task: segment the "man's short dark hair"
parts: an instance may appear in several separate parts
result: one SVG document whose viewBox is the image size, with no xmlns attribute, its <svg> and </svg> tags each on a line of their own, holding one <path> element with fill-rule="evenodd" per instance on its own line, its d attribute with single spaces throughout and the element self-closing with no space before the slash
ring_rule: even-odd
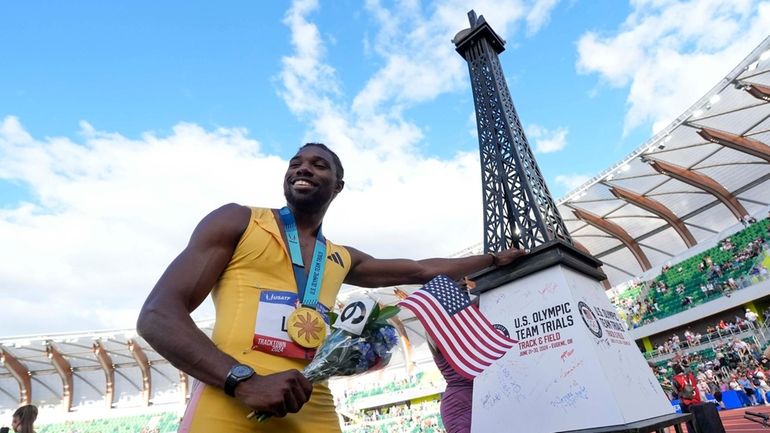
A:
<svg viewBox="0 0 770 433">
<path fill-rule="evenodd" d="M 344 169 L 342 165 L 341 161 L 337 154 L 324 144 L 315 142 L 307 143 L 300 148 L 300 151 L 308 147 L 312 146 L 320 148 L 332 155 L 334 165 L 335 165 L 336 176 L 337 180 L 342 180 L 344 176 Z"/>
</svg>

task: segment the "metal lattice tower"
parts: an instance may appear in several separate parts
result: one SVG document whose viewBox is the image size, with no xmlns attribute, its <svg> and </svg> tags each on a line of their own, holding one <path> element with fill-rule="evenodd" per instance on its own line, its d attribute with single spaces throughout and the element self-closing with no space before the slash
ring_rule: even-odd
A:
<svg viewBox="0 0 770 433">
<path fill-rule="evenodd" d="M 471 28 L 460 31 L 453 40 L 457 51 L 468 63 L 475 106 L 480 152 L 485 227 L 484 246 L 485 252 L 502 250 L 514 246 L 522 248 L 532 248 L 551 241 L 559 240 L 573 243 L 537 165 L 523 130 L 502 71 L 498 56 L 504 49 L 505 41 L 496 34 L 482 16 L 477 16 L 472 9 L 468 14 Z"/>
</svg>

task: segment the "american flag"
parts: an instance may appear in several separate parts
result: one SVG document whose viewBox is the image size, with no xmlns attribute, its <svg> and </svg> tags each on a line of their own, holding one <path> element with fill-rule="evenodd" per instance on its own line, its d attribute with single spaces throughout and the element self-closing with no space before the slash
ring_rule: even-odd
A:
<svg viewBox="0 0 770 433">
<path fill-rule="evenodd" d="M 448 362 L 457 373 L 468 379 L 472 379 L 482 373 L 484 369 L 501 357 L 517 343 L 496 330 L 488 319 L 482 315 L 477 306 L 471 304 L 469 295 L 449 278 L 440 274 L 423 287 L 397 304 L 412 311 L 424 327 Z"/>
</svg>

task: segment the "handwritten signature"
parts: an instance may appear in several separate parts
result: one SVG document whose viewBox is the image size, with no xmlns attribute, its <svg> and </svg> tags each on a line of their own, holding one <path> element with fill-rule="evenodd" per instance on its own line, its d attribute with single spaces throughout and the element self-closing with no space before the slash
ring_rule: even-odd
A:
<svg viewBox="0 0 770 433">
<path fill-rule="evenodd" d="M 550 403 L 552 407 L 566 408 L 569 407 L 575 407 L 580 400 L 588 400 L 588 393 L 585 386 L 580 386 L 577 390 L 571 391 L 558 398 L 551 401 Z"/>
<path fill-rule="evenodd" d="M 496 403 L 500 401 L 501 399 L 500 395 L 496 393 L 494 394 L 495 395 L 487 393 L 489 394 L 484 395 L 482 399 L 482 404 L 484 408 L 489 408 L 494 407 Z"/>
<path fill-rule="evenodd" d="M 551 294 L 555 293 L 558 286 L 556 283 L 547 283 L 543 288 L 537 290 L 541 295 L 545 295 L 546 293 Z"/>
<path fill-rule="evenodd" d="M 566 370 L 562 371 L 561 377 L 564 378 L 568 376 L 573 372 L 584 363 L 583 362 L 582 360 L 576 364 Z"/>
</svg>

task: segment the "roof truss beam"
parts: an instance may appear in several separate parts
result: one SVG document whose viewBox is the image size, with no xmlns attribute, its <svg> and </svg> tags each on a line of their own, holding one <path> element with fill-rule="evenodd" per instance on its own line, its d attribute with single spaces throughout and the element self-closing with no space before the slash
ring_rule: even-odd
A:
<svg viewBox="0 0 770 433">
<path fill-rule="evenodd" d="M 765 101 L 770 102 L 770 87 L 765 86 L 758 84 L 750 84 L 744 88 L 747 92 L 756 98 Z"/>
<path fill-rule="evenodd" d="M 613 222 L 607 220 L 587 211 L 581 209 L 573 208 L 573 213 L 576 217 L 602 231 L 613 236 L 622 242 L 632 253 L 643 270 L 648 270 L 652 267 L 649 260 L 637 242 L 621 227 Z"/>
<path fill-rule="evenodd" d="M 180 387 L 182 395 L 182 402 L 185 404 L 189 403 L 189 396 L 190 392 L 189 387 L 189 378 L 187 374 L 181 370 L 179 370 L 179 379 Z"/>
<path fill-rule="evenodd" d="M 728 191 L 720 184 L 710 177 L 674 164 L 654 159 L 647 159 L 651 167 L 660 173 L 671 177 L 695 187 L 699 188 L 711 194 L 727 207 L 739 221 L 748 213 L 741 203 L 737 200 L 735 196 Z"/>
<path fill-rule="evenodd" d="M 770 147 L 762 142 L 751 138 L 735 135 L 727 132 L 706 128 L 702 128 L 696 132 L 706 140 L 719 144 L 723 146 L 764 160 L 770 163 Z"/>
<path fill-rule="evenodd" d="M 152 387 L 151 366 L 149 361 L 144 351 L 138 343 L 131 338 L 128 342 L 128 347 L 139 367 L 142 375 L 142 394 L 144 402 L 146 406 L 150 406 L 150 400 Z"/>
<path fill-rule="evenodd" d="M 112 359 L 100 340 L 97 340 L 93 342 L 92 350 L 105 374 L 105 386 L 104 397 L 108 408 L 112 408 L 114 403 L 115 385 L 114 387 L 115 368 Z"/>
<path fill-rule="evenodd" d="M 62 389 L 61 402 L 67 412 L 71 412 L 73 397 L 73 372 L 70 364 L 54 345 L 50 340 L 46 344 L 46 352 L 48 357 L 62 380 Z"/>
<path fill-rule="evenodd" d="M 626 201 L 659 217 L 667 222 L 680 236 L 688 248 L 695 246 L 697 242 L 689 230 L 680 218 L 675 215 L 672 211 L 658 201 L 649 198 L 631 191 L 616 186 L 610 187 L 610 192 L 618 198 Z"/>
<path fill-rule="evenodd" d="M 682 217 L 682 218 L 689 226 L 698 228 L 702 230 L 716 234 L 719 232 L 714 230 L 694 224 L 688 220 L 712 208 L 720 203 L 717 199 L 693 211 Z M 765 182 L 770 180 L 770 174 L 766 174 L 741 187 L 735 191 L 735 195 L 739 195 Z M 638 242 L 651 237 L 669 228 L 664 225 L 653 230 L 638 237 Z M 613 253 L 624 247 L 623 245 L 618 245 L 602 252 L 596 255 L 597 258 L 603 257 Z"/>
<path fill-rule="evenodd" d="M 20 405 L 27 405 L 31 404 L 31 375 L 29 369 L 11 354 L 3 348 L 0 348 L 0 363 L 8 369 L 19 385 L 19 401 Z"/>
</svg>

